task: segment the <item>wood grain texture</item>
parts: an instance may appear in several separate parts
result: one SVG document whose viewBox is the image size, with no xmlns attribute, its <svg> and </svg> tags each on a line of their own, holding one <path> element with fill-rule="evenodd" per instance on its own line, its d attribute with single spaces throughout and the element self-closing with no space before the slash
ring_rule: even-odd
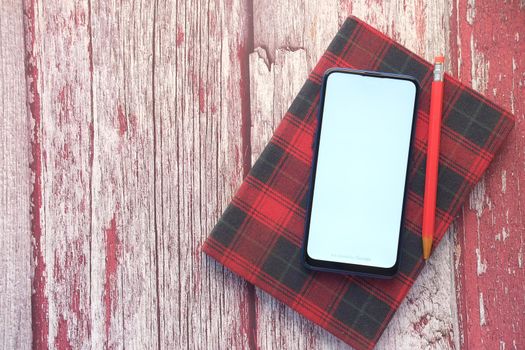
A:
<svg viewBox="0 0 525 350">
<path fill-rule="evenodd" d="M 523 2 L 491 3 L 468 1 L 459 1 L 454 4 L 451 37 L 454 73 L 491 99 L 516 115 L 517 119 L 515 128 L 481 181 L 470 195 L 469 205 L 464 208 L 462 216 L 458 223 L 458 233 L 456 245 L 456 274 L 462 347 L 482 349 L 525 349 L 525 267 L 523 261 L 525 249 L 525 225 L 523 207 L 525 196 L 522 188 L 525 181 L 525 55 L 525 7 Z"/>
<path fill-rule="evenodd" d="M 91 192 L 92 209 L 91 226 L 91 289 L 92 347 L 97 348 L 109 347 L 140 348 L 159 346 L 157 277 L 155 183 L 155 109 L 153 78 L 155 59 L 153 54 L 155 17 L 155 2 L 123 2 L 118 5 L 104 2 L 93 2 L 90 11 L 91 24 L 93 137 L 91 146 L 93 150 Z"/>
<path fill-rule="evenodd" d="M 159 336 L 163 347 L 190 349 L 247 349 L 254 340 L 249 320 L 249 299 L 245 282 L 201 252 L 200 247 L 231 199 L 242 180 L 244 160 L 243 139 L 243 104 L 248 103 L 247 48 L 248 27 L 246 2 L 237 0 L 227 2 L 217 1 L 177 2 L 163 1 L 158 2 L 155 36 L 155 147 L 157 234 L 160 328 Z"/>
<path fill-rule="evenodd" d="M 26 88 L 24 58 L 25 54 L 24 45 L 23 8 L 19 2 L 3 1 L 0 4 L 0 74 L 0 230 L 0 250 L 2 255 L 0 262 L 0 348 L 6 349 L 27 348 L 31 346 L 32 331 L 31 326 L 31 267 L 30 198 L 31 176 L 29 167 L 30 133 L 30 122 L 28 118 L 26 101 Z"/>
<path fill-rule="evenodd" d="M 254 44 L 260 47 L 250 56 L 252 123 L 252 159 L 255 159 L 266 143 L 294 97 L 288 93 L 300 80 L 304 82 L 305 77 L 302 62 L 307 57 L 307 72 L 315 64 L 335 33 L 339 25 L 351 14 L 358 16 L 398 40 L 412 50 L 430 60 L 436 54 L 442 52 L 448 55 L 448 21 L 451 11 L 450 5 L 437 3 L 427 6 L 418 1 L 406 2 L 402 7 L 396 2 L 355 1 L 351 2 L 327 3 L 309 2 L 297 4 L 270 5 L 260 2 L 254 5 Z M 378 344 L 379 349 L 402 348 L 458 348 L 459 336 L 456 315 L 455 290 L 453 274 L 453 246 L 449 232 L 445 237 Z M 347 346 L 301 317 L 261 291 L 257 290 L 257 310 L 258 340 L 263 348 L 344 348 Z M 270 24 L 276 22 L 283 23 L 283 27 Z M 339 23 L 332 28 L 331 23 Z M 303 48 L 294 52 L 297 47 Z"/>
<path fill-rule="evenodd" d="M 336 0 L 320 1 L 306 1 L 294 0 L 276 3 L 265 1 L 255 1 L 253 6 L 254 30 L 254 47 L 261 47 L 266 49 L 269 60 L 274 62 L 276 50 L 280 48 L 287 48 L 293 50 L 301 48 L 306 51 L 308 73 L 315 65 L 339 27 L 338 15 L 339 5 Z"/>
<path fill-rule="evenodd" d="M 34 244 L 33 256 L 35 267 L 33 286 L 33 345 L 38 348 L 49 348 L 81 347 L 90 335 L 90 224 L 91 135 L 91 115 L 88 16 L 87 2 L 52 3 L 35 1 L 26 3 L 27 23 L 26 42 L 28 46 L 27 68 L 30 94 L 30 108 L 34 126 L 32 137 L 32 148 L 34 180 L 33 191 L 33 216 L 32 229 Z"/>
<path fill-rule="evenodd" d="M 175 348 L 248 348 L 247 291 L 245 283 L 200 253 L 200 246 L 240 184 L 243 171 L 242 108 L 239 102 L 249 89 L 244 88 L 247 70 L 240 69 L 245 61 L 246 6 L 242 1 L 187 4 L 147 2 L 101 3 L 50 3 L 28 1 L 25 5 L 27 20 L 26 28 L 28 85 L 32 96 L 30 107 L 35 131 L 32 137 L 34 184 L 33 234 L 35 267 L 33 309 L 35 348 Z"/>
</svg>

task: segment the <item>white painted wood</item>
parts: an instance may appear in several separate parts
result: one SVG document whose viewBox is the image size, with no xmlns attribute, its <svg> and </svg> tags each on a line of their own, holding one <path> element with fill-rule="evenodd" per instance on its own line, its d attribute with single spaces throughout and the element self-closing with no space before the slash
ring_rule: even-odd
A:
<svg viewBox="0 0 525 350">
<path fill-rule="evenodd" d="M 248 107 L 247 43 L 249 31 L 248 10 L 244 1 L 234 0 L 229 2 L 213 1 L 180 2 L 162 1 L 158 3 L 155 37 L 155 116 L 156 180 L 155 187 L 158 242 L 159 279 L 160 339 L 162 347 L 186 349 L 249 349 L 250 324 L 248 320 L 249 304 L 245 282 L 201 252 L 200 248 L 242 181 L 243 167 L 242 133 L 243 103 Z"/>
<path fill-rule="evenodd" d="M 162 3 L 90 3 L 28 3 L 30 63 L 35 69 L 33 96 L 39 96 L 32 115 L 38 128 L 32 140 L 43 167 L 37 175 L 41 178 L 42 206 L 38 208 L 42 230 L 37 255 L 44 282 L 38 292 L 43 302 L 34 306 L 42 317 L 37 327 L 41 347 L 115 347 L 142 348 L 162 346 L 170 348 L 248 348 L 248 307 L 245 282 L 202 254 L 199 248 L 241 182 L 243 160 L 241 131 L 243 90 L 248 94 L 247 73 L 240 63 L 246 62 L 247 9 L 241 0 L 226 4 L 204 1 L 196 4 Z M 230 16 L 230 11 L 245 14 L 241 17 Z"/>
<path fill-rule="evenodd" d="M 19 2 L 1 1 L 0 6 L 0 76 L 0 248 L 1 255 L 0 266 L 0 349 L 29 349 L 32 342 L 31 319 L 31 270 L 30 195 L 31 181 L 29 165 L 30 159 L 30 124 L 27 112 L 24 57 L 23 10 Z"/>
<path fill-rule="evenodd" d="M 299 92 L 308 76 L 306 51 L 302 49 L 291 51 L 284 49 L 279 49 L 274 53 L 275 61 L 270 63 L 267 52 L 262 47 L 256 47 L 254 53 L 250 54 L 249 60 L 250 66 L 250 101 L 252 120 L 251 141 L 253 162 L 257 159 L 270 139 L 275 129 L 288 109 L 290 104 Z"/>
<path fill-rule="evenodd" d="M 93 347 L 156 348 L 158 344 L 158 312 L 156 234 L 155 159 L 155 109 L 153 80 L 154 60 L 153 54 L 155 17 L 154 2 L 125 2 L 117 4 L 92 2 L 91 24 L 93 67 L 93 167 L 92 182 L 91 293 L 92 338 L 91 343 Z"/>
<path fill-rule="evenodd" d="M 523 3 L 485 3 L 468 0 L 456 1 L 454 11 L 456 16 L 451 19 L 454 55 L 452 61 L 455 74 L 491 100 L 514 114 L 516 121 L 514 128 L 480 181 L 471 192 L 468 204 L 464 206 L 458 225 L 459 234 L 456 241 L 456 258 L 455 263 L 461 342 L 463 348 L 481 348 L 520 349 L 525 347 L 525 316 L 520 310 L 524 310 L 523 286 L 525 282 L 525 270 L 523 264 L 525 221 L 523 211 L 524 193 L 521 189 L 525 177 L 524 154 L 525 110 L 524 97 L 525 69 L 523 31 L 525 16 Z"/>
<path fill-rule="evenodd" d="M 35 4 L 35 18 L 30 18 L 36 29 L 32 52 L 38 72 L 37 91 L 40 97 L 41 132 L 34 137 L 42 142 L 42 228 L 41 246 L 47 280 L 43 291 L 49 306 L 39 305 L 48 317 L 46 346 L 147 348 L 161 346 L 172 347 L 247 348 L 245 283 L 200 253 L 200 246 L 227 204 L 242 178 L 241 106 L 239 102 L 242 93 L 241 64 L 246 24 L 227 15 L 232 9 L 224 5 L 204 2 L 187 7 L 173 3 L 159 4 L 146 2 L 114 4 L 109 3 L 75 4 Z M 219 23 L 201 16 L 202 12 L 218 15 Z M 233 11 L 245 11 L 240 2 L 236 2 Z M 201 31 L 209 45 L 201 41 Z"/>
<path fill-rule="evenodd" d="M 272 63 L 275 59 L 275 51 L 280 48 L 287 48 L 293 50 L 300 48 L 305 50 L 307 58 L 307 66 L 309 71 L 313 68 L 326 48 L 329 42 L 338 30 L 338 13 L 339 5 L 336 0 L 320 1 L 304 1 L 295 0 L 281 2 L 255 1 L 253 6 L 254 32 L 254 47 L 261 47 L 266 49 L 268 57 Z"/>
<path fill-rule="evenodd" d="M 28 14 L 28 27 L 33 28 L 27 35 L 27 43 L 30 53 L 29 62 L 36 70 L 34 76 L 28 77 L 28 82 L 37 84 L 31 88 L 32 117 L 37 126 L 32 138 L 34 151 L 32 156 L 41 160 L 41 172 L 33 175 L 41 180 L 41 184 L 35 184 L 35 189 L 40 188 L 42 205 L 33 208 L 39 215 L 40 236 L 33 230 L 39 249 L 35 253 L 35 268 L 43 273 L 44 284 L 33 292 L 44 297 L 32 305 L 34 310 L 47 319 L 36 325 L 43 334 L 38 340 L 39 345 L 51 348 L 70 345 L 76 348 L 83 346 L 90 333 L 90 243 L 91 231 L 90 208 L 91 151 L 90 132 L 91 127 L 88 16 L 87 2 L 35 2 L 28 5 L 34 12 Z"/>
<path fill-rule="evenodd" d="M 308 69 L 312 68 L 338 28 L 331 29 L 335 22 L 341 24 L 349 13 L 355 15 L 395 38 L 412 50 L 428 59 L 439 53 L 448 54 L 448 21 L 451 11 L 449 4 L 433 4 L 425 6 L 414 0 L 401 5 L 397 2 L 378 3 L 364 0 L 355 2 L 339 2 L 337 20 L 325 3 L 309 2 L 302 7 L 275 4 L 270 6 L 262 1 L 255 5 L 254 37 L 256 46 L 267 47 L 270 55 L 260 48 L 250 58 L 252 109 L 252 149 L 255 156 L 264 146 L 272 132 L 282 117 L 282 110 L 269 109 L 276 104 L 288 106 L 293 97 L 281 93 L 276 82 L 286 81 L 302 75 L 302 71 L 285 70 L 280 77 L 275 74 L 284 63 L 275 62 L 268 73 L 266 56 L 279 57 L 270 50 L 289 47 L 303 47 L 308 58 Z M 458 347 L 458 334 L 452 260 L 453 246 L 448 233 L 433 257 L 393 319 L 379 343 L 378 348 L 451 348 Z M 258 343 L 264 348 L 303 348 L 306 343 L 311 348 L 339 347 L 343 344 L 327 333 L 310 325 L 308 321 L 284 307 L 259 290 L 257 296 Z M 305 31 L 303 26 L 295 23 L 309 23 L 311 31 Z M 303 20 L 289 19 L 298 16 Z M 275 336 L 277 328 L 281 336 Z M 287 64 L 292 68 L 298 64 Z M 273 23 L 282 23 L 279 27 Z M 281 55 L 287 55 L 281 49 Z"/>
</svg>

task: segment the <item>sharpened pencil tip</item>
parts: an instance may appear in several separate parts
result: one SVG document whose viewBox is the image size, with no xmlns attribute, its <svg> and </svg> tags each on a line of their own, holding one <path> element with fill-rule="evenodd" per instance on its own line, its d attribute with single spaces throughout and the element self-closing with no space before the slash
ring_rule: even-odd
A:
<svg viewBox="0 0 525 350">
<path fill-rule="evenodd" d="M 430 256 L 432 245 L 432 237 L 424 237 L 422 238 L 423 244 L 423 256 L 424 260 L 428 260 Z"/>
</svg>

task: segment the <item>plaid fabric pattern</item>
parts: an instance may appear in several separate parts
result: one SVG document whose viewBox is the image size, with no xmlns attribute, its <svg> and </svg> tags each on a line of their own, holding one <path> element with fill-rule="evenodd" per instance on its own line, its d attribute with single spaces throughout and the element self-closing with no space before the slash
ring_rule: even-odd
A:
<svg viewBox="0 0 525 350">
<path fill-rule="evenodd" d="M 421 237 L 422 215 L 430 90 L 433 66 L 358 19 L 350 17 L 344 23 L 288 110 L 273 137 L 255 164 L 202 248 L 205 252 L 230 269 L 286 304 L 357 349 L 369 349 L 374 347 L 383 331 L 416 279 L 423 266 Z M 320 87 L 324 72 L 330 67 L 342 67 L 408 74 L 416 77 L 422 85 L 416 120 L 416 129 L 409 169 L 409 177 L 405 219 L 402 225 L 399 272 L 393 280 L 382 280 L 308 271 L 302 266 L 301 257 L 313 139 L 316 129 Z M 442 134 L 439 173 L 435 244 L 439 242 L 451 222 L 514 125 L 514 117 L 471 89 L 446 74 L 445 81 Z"/>
</svg>

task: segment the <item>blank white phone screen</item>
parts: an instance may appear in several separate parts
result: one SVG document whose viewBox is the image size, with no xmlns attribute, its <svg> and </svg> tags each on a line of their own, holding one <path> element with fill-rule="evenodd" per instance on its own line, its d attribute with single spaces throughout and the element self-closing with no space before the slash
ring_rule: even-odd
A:
<svg viewBox="0 0 525 350">
<path fill-rule="evenodd" d="M 360 75 L 333 71 L 327 78 L 321 128 L 307 249 L 308 254 L 312 259 L 387 268 L 391 268 L 396 262 L 406 176 L 416 92 L 416 85 L 408 80 Z"/>
</svg>

